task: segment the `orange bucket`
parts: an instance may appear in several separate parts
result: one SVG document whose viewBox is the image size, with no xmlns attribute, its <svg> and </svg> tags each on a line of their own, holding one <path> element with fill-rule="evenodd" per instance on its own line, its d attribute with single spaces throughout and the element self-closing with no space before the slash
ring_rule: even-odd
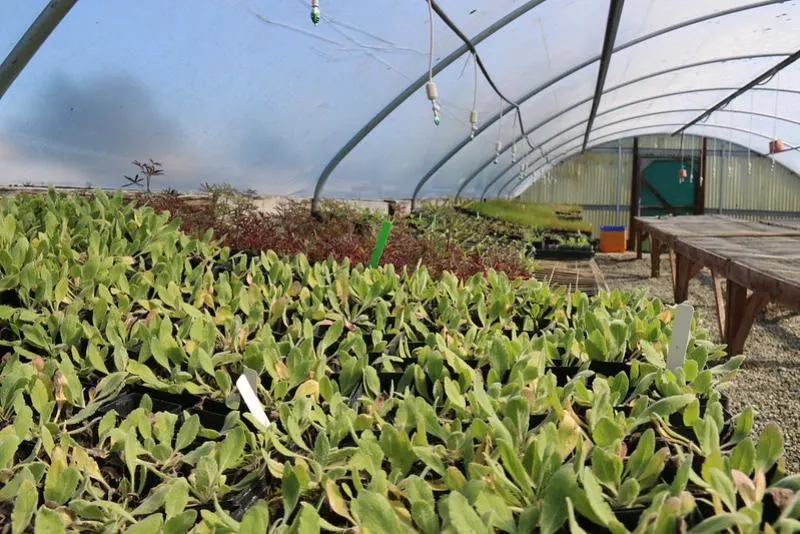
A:
<svg viewBox="0 0 800 534">
<path fill-rule="evenodd" d="M 625 252 L 626 248 L 626 243 L 625 226 L 603 226 L 600 230 L 600 245 L 599 243 L 600 252 L 607 253 L 618 253 Z"/>
</svg>

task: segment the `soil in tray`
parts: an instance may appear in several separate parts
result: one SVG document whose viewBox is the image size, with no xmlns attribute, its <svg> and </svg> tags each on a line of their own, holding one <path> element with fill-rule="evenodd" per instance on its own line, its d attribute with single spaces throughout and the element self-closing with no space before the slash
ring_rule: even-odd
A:
<svg viewBox="0 0 800 534">
<path fill-rule="evenodd" d="M 131 385 L 123 389 L 119 396 L 112 401 L 102 406 L 97 413 L 101 415 L 113 409 L 123 418 L 139 407 L 142 398 L 146 393 L 152 400 L 154 413 L 160 411 L 179 414 L 184 411 L 198 415 L 201 425 L 206 428 L 219 431 L 224 427 L 225 418 L 230 411 L 225 405 L 219 402 L 184 393 L 177 394 L 151 389 L 138 385 Z"/>
</svg>

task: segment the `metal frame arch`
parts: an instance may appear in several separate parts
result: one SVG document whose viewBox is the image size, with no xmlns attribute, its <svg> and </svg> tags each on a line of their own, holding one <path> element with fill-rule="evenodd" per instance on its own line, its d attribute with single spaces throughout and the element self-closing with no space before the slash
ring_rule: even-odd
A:
<svg viewBox="0 0 800 534">
<path fill-rule="evenodd" d="M 606 94 L 643 81 L 686 69 L 699 67 L 723 62 L 790 56 L 789 52 L 784 54 L 758 54 L 729 57 L 703 61 L 660 70 L 622 83 L 610 88 L 604 92 Z M 527 131 L 525 135 L 529 135 L 546 124 L 571 111 L 591 101 L 592 97 L 589 97 L 544 119 Z M 467 185 L 495 160 L 495 155 L 484 162 L 474 174 L 463 183 L 456 195 L 456 200 Z M 598 117 L 621 108 L 621 105 L 599 113 Z M 528 157 L 534 151 L 530 150 L 520 158 L 520 162 Z M 545 144 L 553 139 L 552 137 L 538 144 L 540 147 Z M 567 130 L 585 122 L 581 121 L 566 129 Z M 507 147 L 502 150 L 500 154 L 504 154 L 510 149 Z M 539 148 L 540 151 L 544 157 L 544 151 Z M 517 138 L 514 142 L 518 142 L 521 138 Z"/>
<path fill-rule="evenodd" d="M 591 144 L 590 149 L 603 144 L 640 135 L 668 135 L 671 133 L 661 128 L 674 128 L 678 124 L 653 124 L 655 125 L 642 126 L 604 135 L 596 138 L 594 143 Z M 581 151 L 577 151 L 573 148 L 556 156 L 557 163 L 553 164 L 553 168 L 570 158 L 578 155 Z M 703 126 L 719 127 L 724 129 L 728 129 L 727 127 L 718 125 L 696 125 L 692 127 L 700 128 Z M 719 137 L 705 135 L 705 137 L 725 142 L 725 140 Z M 768 154 L 753 150 L 757 155 L 767 158 Z M 653 128 L 659 128 L 654 132 L 648 132 L 645 134 L 638 133 Z M 753 132 L 753 135 L 757 135 L 765 138 L 771 138 L 771 136 L 767 136 Z M 512 189 L 509 198 L 513 196 L 515 189 Z M 699 134 L 689 134 L 700 137 Z M 780 165 L 785 166 L 780 162 L 776 162 Z M 545 168 L 543 166 L 538 168 Z M 507 185 L 511 183 L 510 180 Z"/>
<path fill-rule="evenodd" d="M 429 74 L 426 72 L 412 83 L 380 111 L 346 143 L 324 168 L 316 184 L 312 201 L 312 212 L 317 211 L 322 190 L 327 180 L 339 164 L 367 135 L 406 100 L 427 83 Z M 544 2 L 546 0 L 529 0 L 528 2 L 499 19 L 474 37 L 470 39 L 471 44 L 475 46 L 520 17 Z M 469 47 L 465 43 L 432 67 L 434 77 L 469 51 Z"/>
<path fill-rule="evenodd" d="M 676 113 L 684 111 L 697 111 L 695 110 L 670 110 L 668 111 L 661 111 L 643 114 L 614 121 L 613 121 L 594 130 L 597 131 L 622 123 L 647 117 L 662 115 L 670 113 Z M 696 127 L 705 127 L 716 128 L 735 131 L 745 133 L 766 139 L 772 139 L 772 136 L 770 136 L 746 129 L 728 126 L 711 124 L 702 124 Z M 487 192 L 493 185 L 505 175 L 506 171 L 496 176 L 484 189 L 480 199 L 485 198 Z M 641 128 L 668 126 L 674 126 L 679 123 L 641 125 Z M 552 138 L 548 142 L 570 130 L 584 124 L 585 121 L 581 123 L 561 131 Z M 571 138 L 565 141 L 563 145 L 568 145 L 573 143 L 577 140 L 582 139 L 582 134 Z M 577 149 L 571 148 L 554 157 L 553 160 L 559 159 L 563 154 L 572 155 L 577 152 L 567 153 Z M 540 157 L 533 162 L 534 166 L 544 158 Z M 788 120 L 788 122 L 800 125 L 800 121 Z M 542 165 L 533 169 L 530 173 L 535 173 Z M 590 146 L 596 146 L 597 142 L 592 142 Z M 757 149 L 752 151 L 762 154 Z M 740 113 L 749 114 L 749 113 L 740 111 Z M 773 115 L 768 117 L 775 118 Z"/>
<path fill-rule="evenodd" d="M 591 148 L 604 143 L 626 138 L 639 131 L 655 128 L 671 128 L 680 125 L 680 123 L 660 123 L 658 124 L 644 125 L 634 128 L 623 130 L 598 137 L 591 144 Z M 765 139 L 772 139 L 772 136 L 740 128 L 714 124 L 696 124 L 692 128 L 712 128 L 737 131 Z M 580 147 L 575 146 L 560 153 L 553 158 L 558 161 L 555 165 L 559 164 L 567 159 L 580 153 Z M 769 154 L 755 149 L 749 148 L 759 156 L 765 157 Z M 669 135 L 668 131 L 658 130 L 651 135 Z M 705 136 L 724 141 L 721 137 L 711 136 Z M 574 142 L 579 138 L 575 137 L 567 142 Z M 791 146 L 786 150 L 791 150 L 798 147 Z M 543 168 L 545 166 L 541 166 L 533 171 Z M 785 167 L 783 163 L 777 162 L 781 165 Z M 691 134 L 696 136 L 699 134 Z"/>
<path fill-rule="evenodd" d="M 732 8 L 681 22 L 629 41 L 613 48 L 612 54 L 665 34 L 707 21 L 750 10 L 783 3 L 788 0 L 766 0 L 761 2 Z M 567 70 L 532 90 L 516 101 L 520 105 L 556 83 L 600 60 L 603 55 L 600 54 L 588 60 Z M 415 200 L 422 188 L 433 175 L 469 143 L 469 138 L 463 140 L 438 162 L 432 168 L 418 183 L 412 196 L 412 210 L 415 204 Z M 509 106 L 499 114 L 490 118 L 487 122 L 480 126 L 476 132 L 475 137 L 483 133 L 498 120 L 501 114 L 505 115 L 513 108 Z M 527 135 L 533 130 L 529 130 L 526 134 Z M 780 55 L 790 55 L 792 53 Z"/>
<path fill-rule="evenodd" d="M 628 138 L 642 134 L 637 133 L 655 128 L 659 129 L 653 132 L 648 131 L 645 135 L 669 135 L 670 132 L 659 128 L 669 128 L 676 126 L 673 124 L 662 125 L 659 124 L 640 126 L 633 128 L 627 129 L 597 137 L 590 145 L 589 149 L 606 143 Z M 576 150 L 572 148 L 567 151 L 563 152 L 556 156 L 557 162 L 553 164 L 553 168 L 565 161 L 569 158 L 579 154 L 580 151 L 577 152 L 565 153 Z M 514 181 L 510 178 L 498 192 L 498 197 L 507 186 Z M 511 193 L 509 193 L 509 197 L 513 197 L 513 188 Z M 536 170 L 546 167 L 544 165 L 537 168 Z M 723 139 L 711 136 L 711 138 L 723 140 Z M 753 150 L 761 156 L 765 155 Z M 690 134 L 695 136 L 698 134 Z"/>
<path fill-rule="evenodd" d="M 701 112 L 702 108 L 684 108 L 686 109 L 663 110 L 641 114 L 611 122 L 606 125 L 601 126 L 598 130 L 608 126 L 631 120 L 653 116 L 664 115 L 671 113 L 690 112 Z M 721 109 L 716 113 L 729 113 L 755 116 L 765 118 L 776 120 L 800 126 L 800 120 L 796 120 L 765 113 L 736 110 Z M 587 121 L 582 121 L 560 131 L 546 140 L 542 142 L 540 146 L 544 145 L 570 130 L 586 124 Z M 498 176 L 503 177 L 510 169 L 509 167 Z M 564 143 L 570 143 L 576 138 L 571 138 Z M 715 126 L 703 123 L 703 124 L 694 126 Z M 534 163 L 534 165 L 543 159 L 539 157 Z M 733 130 L 737 130 L 737 128 L 725 126 L 727 128 Z M 533 152 L 529 152 L 525 157 L 529 156 Z M 757 134 L 748 130 L 747 133 Z M 611 109 L 604 113 L 611 113 Z M 542 167 L 537 167 L 533 172 L 537 170 Z M 750 149 L 757 152 L 761 153 L 754 149 Z"/>
</svg>

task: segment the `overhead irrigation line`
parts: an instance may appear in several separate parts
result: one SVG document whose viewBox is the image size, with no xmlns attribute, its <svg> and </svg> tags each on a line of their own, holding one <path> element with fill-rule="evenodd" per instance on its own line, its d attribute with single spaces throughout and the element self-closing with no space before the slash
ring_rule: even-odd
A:
<svg viewBox="0 0 800 534">
<path fill-rule="evenodd" d="M 532 151 L 536 149 L 525 132 L 524 124 L 520 106 L 515 102 L 511 100 L 502 93 L 487 70 L 475 47 L 470 38 L 466 36 L 441 8 L 435 0 L 429 0 L 429 5 L 439 17 L 461 40 L 471 53 L 477 66 L 490 86 L 500 98 L 515 109 L 518 119 L 519 128 L 522 136 Z M 430 71 L 432 74 L 432 67 Z"/>
<path fill-rule="evenodd" d="M 367 137 L 386 118 L 420 89 L 428 82 L 428 71 L 414 81 L 388 103 L 351 137 L 343 147 L 335 154 L 322 171 L 315 186 L 312 201 L 312 212 L 318 212 L 320 199 L 326 182 L 334 171 L 347 155 Z M 546 0 L 529 0 L 485 28 L 470 41 L 473 45 L 481 42 L 490 37 L 541 4 Z M 466 45 L 462 45 L 433 66 L 433 73 L 438 74 L 459 59 L 469 50 Z M 495 121 L 491 121 L 479 127 L 479 132 L 490 124 Z"/>
<path fill-rule="evenodd" d="M 714 112 L 723 108 L 729 104 L 734 100 L 749 90 L 759 85 L 766 83 L 782 70 L 796 62 L 800 57 L 800 49 L 768 70 L 752 80 L 713 106 L 709 108 L 697 117 L 672 133 L 672 136 L 678 135 L 689 128 L 701 122 L 707 120 Z"/>
</svg>

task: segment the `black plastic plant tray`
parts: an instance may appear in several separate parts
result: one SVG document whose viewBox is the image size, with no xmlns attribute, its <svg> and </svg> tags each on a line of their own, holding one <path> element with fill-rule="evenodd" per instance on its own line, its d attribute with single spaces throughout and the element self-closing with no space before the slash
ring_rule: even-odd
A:
<svg viewBox="0 0 800 534">
<path fill-rule="evenodd" d="M 140 405 L 142 397 L 146 394 L 152 399 L 154 412 L 160 411 L 178 414 L 186 411 L 192 414 L 197 414 L 203 427 L 218 431 L 223 428 L 226 416 L 231 411 L 222 403 L 186 393 L 178 394 L 152 389 L 139 385 L 130 385 L 125 387 L 118 397 L 101 407 L 97 413 L 102 415 L 113 409 L 122 417 L 127 416 Z"/>
<path fill-rule="evenodd" d="M 537 259 L 546 260 L 587 260 L 593 258 L 595 254 L 594 250 L 590 248 L 568 248 L 546 249 L 538 249 L 533 252 L 533 256 Z"/>
</svg>

